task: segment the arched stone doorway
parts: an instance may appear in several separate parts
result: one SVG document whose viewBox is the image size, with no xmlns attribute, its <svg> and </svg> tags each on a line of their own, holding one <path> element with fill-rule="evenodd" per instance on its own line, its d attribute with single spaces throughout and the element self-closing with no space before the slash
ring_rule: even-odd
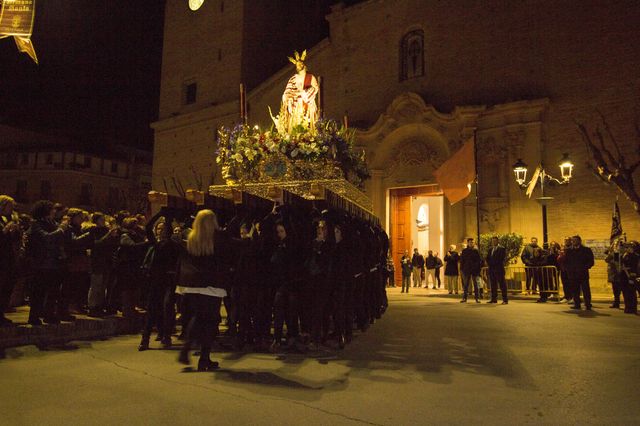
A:
<svg viewBox="0 0 640 426">
<path fill-rule="evenodd" d="M 420 96 L 412 93 L 406 93 L 396 98 L 370 129 L 356 131 L 357 146 L 365 150 L 372 177 L 365 187 L 373 202 L 374 211 L 384 225 L 391 238 L 394 261 L 398 272 L 399 261 L 403 250 L 418 245 L 414 230 L 417 212 L 411 212 L 413 197 L 442 197 L 441 192 L 433 176 L 433 171 L 454 152 L 472 135 L 477 119 L 485 107 L 458 107 L 450 114 L 441 114 L 432 106 L 426 105 Z M 464 205 L 449 206 L 448 202 L 441 202 L 441 218 L 436 219 L 442 222 L 439 249 L 450 241 L 460 241 L 465 233 Z"/>
</svg>

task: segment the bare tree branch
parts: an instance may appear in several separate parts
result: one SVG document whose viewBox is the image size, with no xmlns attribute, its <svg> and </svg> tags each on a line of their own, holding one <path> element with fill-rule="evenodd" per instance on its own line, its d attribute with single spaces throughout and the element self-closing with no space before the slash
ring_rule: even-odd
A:
<svg viewBox="0 0 640 426">
<path fill-rule="evenodd" d="M 605 154 L 611 167 L 614 168 L 614 174 L 618 172 L 619 161 L 612 154 L 606 147 L 605 141 L 603 136 L 599 128 L 596 128 L 595 132 L 599 142 L 601 151 Z"/>
<path fill-rule="evenodd" d="M 185 197 L 185 191 L 183 186 L 179 178 L 177 178 L 174 176 L 171 177 L 174 187 L 178 193 L 179 196 L 183 198 Z"/>
<path fill-rule="evenodd" d="M 608 180 L 611 173 L 607 164 L 601 152 L 598 148 L 592 141 L 590 136 L 586 128 L 583 124 L 576 122 L 576 124 L 585 143 L 588 151 L 590 155 L 594 160 L 596 164 L 596 169 L 600 175 Z"/>
<path fill-rule="evenodd" d="M 640 215 L 640 194 L 636 188 L 634 180 L 634 173 L 640 165 L 640 158 L 630 167 L 626 167 L 624 159 L 619 146 L 607 124 L 604 116 L 598 111 L 604 124 L 606 133 L 612 141 L 616 149 L 617 157 L 615 156 L 607 149 L 605 140 L 603 135 L 599 128 L 596 128 L 595 133 L 598 139 L 599 146 L 596 145 L 585 125 L 576 121 L 575 122 L 579 132 L 587 148 L 589 155 L 593 159 L 594 164 L 587 163 L 587 168 L 593 172 L 602 180 L 606 182 L 613 183 L 625 196 L 631 203 L 635 211 Z M 640 140 L 640 129 L 636 122 L 636 131 L 639 142 Z M 612 167 L 615 170 L 611 172 Z"/>
<path fill-rule="evenodd" d="M 610 129 L 610 128 L 607 121 L 602 113 L 599 109 L 596 109 L 597 113 L 599 114 L 605 130 L 607 134 L 611 140 L 615 148 L 617 156 L 622 161 L 622 165 L 624 168 L 624 157 L 623 157 L 618 143 Z"/>
<path fill-rule="evenodd" d="M 190 165 L 190 169 L 193 175 L 196 186 L 199 191 L 203 191 L 203 180 L 202 175 L 197 173 L 193 165 Z"/>
<path fill-rule="evenodd" d="M 599 173 L 598 169 L 592 164 L 588 162 L 585 163 L 587 169 L 593 173 L 599 180 L 601 180 L 604 184 L 608 185 L 612 184 L 610 183 L 612 182 Z"/>
</svg>

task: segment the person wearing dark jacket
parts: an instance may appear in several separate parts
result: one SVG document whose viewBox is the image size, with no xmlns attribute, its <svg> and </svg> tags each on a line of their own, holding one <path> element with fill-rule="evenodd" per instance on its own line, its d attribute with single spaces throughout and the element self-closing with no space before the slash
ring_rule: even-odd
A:
<svg viewBox="0 0 640 426">
<path fill-rule="evenodd" d="M 438 252 L 436 252 L 435 255 L 436 261 L 435 276 L 437 283 L 437 287 L 441 289 L 441 269 L 443 266 L 443 261 L 439 256 Z"/>
<path fill-rule="evenodd" d="M 296 245 L 293 237 L 283 222 L 276 222 L 275 230 L 277 238 L 277 242 L 270 256 L 270 274 L 275 292 L 273 307 L 274 315 L 274 338 L 270 350 L 275 353 L 280 350 L 282 344 L 283 330 L 285 319 L 287 326 L 287 339 L 291 344 L 293 339 L 297 338 L 299 333 L 298 318 L 301 298 L 298 277 L 296 273 L 296 267 L 300 260 L 300 249 Z"/>
<path fill-rule="evenodd" d="M 532 290 L 534 294 L 537 292 L 537 283 L 534 277 L 534 269 L 530 268 L 533 266 L 532 262 L 534 255 L 535 248 L 539 248 L 538 241 L 536 237 L 532 237 L 529 244 L 524 247 L 521 256 L 521 260 L 525 266 L 526 284 L 526 289 L 529 294 Z"/>
<path fill-rule="evenodd" d="M 637 282 L 640 262 L 640 256 L 638 250 L 640 246 L 637 241 L 631 241 L 627 246 L 625 252 L 622 256 L 621 263 L 622 289 L 624 300 L 624 312 L 628 314 L 637 314 L 637 288 L 639 283 Z"/>
<path fill-rule="evenodd" d="M 34 278 L 30 301 L 31 306 L 28 323 L 32 325 L 42 325 L 41 319 L 48 323 L 60 323 L 57 314 L 57 304 L 59 300 L 59 292 L 63 277 L 63 269 L 66 256 L 64 250 L 64 234 L 69 224 L 65 222 L 59 225 L 54 220 L 53 202 L 46 200 L 41 200 L 34 204 L 32 216 L 34 220 L 27 232 L 27 246 L 26 251 L 34 270 Z"/>
<path fill-rule="evenodd" d="M 476 303 L 480 303 L 479 297 L 478 280 L 483 262 L 481 257 L 478 251 L 475 247 L 473 238 L 467 238 L 467 247 L 463 249 L 460 258 L 460 268 L 462 273 L 463 289 L 463 297 L 460 303 L 466 303 L 470 280 L 473 282 L 475 299 Z"/>
<path fill-rule="evenodd" d="M 422 287 L 422 273 L 425 263 L 424 258 L 419 252 L 417 248 L 414 248 L 414 252 L 412 257 L 413 277 L 413 287 Z"/>
<path fill-rule="evenodd" d="M 235 345 L 240 349 L 247 343 L 252 343 L 256 339 L 257 324 L 259 320 L 258 289 L 263 274 L 259 274 L 261 260 L 260 255 L 260 249 L 262 245 L 262 239 L 257 233 L 255 224 L 246 221 L 241 224 L 239 229 L 240 237 L 236 244 L 236 251 L 235 256 L 237 261 L 234 267 L 233 282 L 237 300 L 237 315 L 238 327 Z"/>
<path fill-rule="evenodd" d="M 345 224 L 337 224 L 334 228 L 335 241 L 336 241 L 332 256 L 329 278 L 332 288 L 331 300 L 334 304 L 333 314 L 334 322 L 334 333 L 337 339 L 339 348 L 344 348 L 346 340 L 347 328 L 351 327 L 354 319 L 346 314 L 346 305 L 347 295 L 353 291 L 353 280 L 354 270 L 352 249 L 349 245 Z"/>
<path fill-rule="evenodd" d="M 432 283 L 432 289 L 435 289 L 438 284 L 437 283 L 435 271 L 437 267 L 438 263 L 438 258 L 434 255 L 432 250 L 428 250 L 428 254 L 425 260 L 425 266 L 426 270 L 425 279 L 425 288 L 428 288 L 429 284 L 429 277 L 431 277 Z"/>
<path fill-rule="evenodd" d="M 444 270 L 445 279 L 449 295 L 453 293 L 458 294 L 459 282 L 458 284 L 459 270 L 459 255 L 457 251 L 455 245 L 451 245 L 447 253 L 444 258 L 445 264 L 445 272 Z"/>
<path fill-rule="evenodd" d="M 330 289 L 330 284 L 328 280 L 329 267 L 331 262 L 332 250 L 333 248 L 331 243 L 328 239 L 328 224 L 324 221 L 319 221 L 317 225 L 317 236 L 312 242 L 311 249 L 305 263 L 310 286 L 311 296 L 311 308 L 312 340 L 311 349 L 315 349 L 327 338 L 327 330 L 323 326 L 327 312 L 327 304 L 329 299 Z"/>
<path fill-rule="evenodd" d="M 145 324 L 139 349 L 141 351 L 148 349 L 152 327 L 156 325 L 158 332 L 158 337 L 164 348 L 169 348 L 171 344 L 171 333 L 175 316 L 174 308 L 175 278 L 177 263 L 181 248 L 176 240 L 171 238 L 173 233 L 172 225 L 173 217 L 161 210 L 145 226 L 147 238 L 150 243 L 144 262 L 146 278 L 149 286 Z M 159 221 L 162 216 L 163 220 Z"/>
<path fill-rule="evenodd" d="M 64 279 L 60 290 L 59 311 L 59 320 L 71 321 L 76 318 L 70 314 L 70 306 L 74 312 L 82 312 L 83 306 L 87 301 L 88 292 L 90 285 L 90 280 L 91 260 L 87 253 L 87 249 L 91 248 L 93 241 L 93 235 L 89 232 L 82 229 L 82 224 L 84 220 L 85 211 L 75 208 L 68 209 L 69 226 L 65 232 L 65 252 L 67 256 L 65 264 L 65 270 Z"/>
<path fill-rule="evenodd" d="M 572 243 L 573 249 L 568 252 L 566 256 L 565 265 L 569 280 L 573 281 L 572 287 L 575 291 L 573 309 L 581 309 L 581 302 L 580 293 L 582 292 L 586 309 L 590 311 L 592 307 L 591 300 L 591 294 L 589 280 L 589 270 L 594 264 L 594 257 L 591 249 L 582 245 L 581 237 L 577 235 L 572 237 Z"/>
<path fill-rule="evenodd" d="M 11 197 L 4 195 L 0 195 L 0 326 L 10 325 L 13 323 L 3 315 L 9 306 L 10 299 L 17 279 L 18 261 L 18 254 L 21 246 L 22 234 L 17 213 L 14 212 L 15 202 Z"/>
<path fill-rule="evenodd" d="M 499 285 L 502 296 L 502 304 L 507 304 L 508 302 L 507 288 L 505 278 L 505 273 L 506 251 L 504 247 L 500 246 L 498 237 L 491 237 L 491 246 L 488 250 L 486 261 L 488 268 L 491 292 L 491 299 L 489 303 L 497 303 L 498 291 L 498 287 Z"/>
<path fill-rule="evenodd" d="M 411 259 L 408 254 L 406 249 L 400 261 L 402 273 L 402 288 L 401 293 L 408 293 L 410 288 L 411 280 L 412 268 Z"/>
<path fill-rule="evenodd" d="M 198 371 L 208 371 L 218 367 L 218 363 L 210 359 L 212 340 L 218 333 L 218 327 L 220 320 L 220 310 L 222 298 L 227 296 L 229 283 L 223 270 L 223 260 L 225 247 L 217 247 L 220 240 L 215 237 L 219 228 L 215 213 L 207 208 L 198 212 L 195 218 L 186 242 L 186 248 L 181 251 L 177 268 L 178 284 L 177 291 L 183 295 L 193 313 L 186 330 L 186 339 L 178 359 L 179 363 L 190 365 L 189 353 L 195 341 L 199 342 L 201 346 L 200 356 L 198 366 Z"/>
<path fill-rule="evenodd" d="M 139 289 L 140 273 L 140 269 L 147 245 L 144 236 L 140 234 L 137 228 L 137 219 L 134 217 L 130 217 L 123 220 L 122 227 L 122 233 L 120 237 L 119 247 L 116 254 L 116 262 L 117 286 L 118 290 L 113 293 L 121 295 L 122 308 L 123 316 L 132 318 L 135 314 L 135 308 Z"/>
<path fill-rule="evenodd" d="M 104 315 L 106 289 L 106 285 L 112 264 L 113 254 L 118 244 L 117 228 L 109 229 L 106 225 L 104 214 L 97 212 L 92 215 L 92 221 L 95 226 L 88 231 L 92 234 L 93 245 L 91 251 L 91 271 L 90 286 L 88 296 L 88 312 L 89 316 L 100 317 Z"/>
</svg>

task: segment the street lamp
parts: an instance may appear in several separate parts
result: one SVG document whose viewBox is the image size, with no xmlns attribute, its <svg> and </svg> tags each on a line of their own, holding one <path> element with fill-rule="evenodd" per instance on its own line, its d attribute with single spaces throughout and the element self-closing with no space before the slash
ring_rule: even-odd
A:
<svg viewBox="0 0 640 426">
<path fill-rule="evenodd" d="M 540 184 L 541 196 L 535 199 L 542 205 L 543 237 L 543 248 L 548 248 L 547 204 L 553 197 L 545 196 L 545 180 L 551 185 L 555 184 L 559 185 L 568 184 L 572 176 L 574 166 L 567 153 L 563 153 L 563 156 L 559 164 L 561 179 L 555 178 L 547 173 L 541 163 L 536 169 L 533 176 L 529 182 L 526 182 L 527 169 L 527 165 L 519 158 L 513 166 L 513 170 L 515 177 L 517 183 L 521 189 L 526 189 L 526 194 L 530 197 L 539 181 Z"/>
</svg>

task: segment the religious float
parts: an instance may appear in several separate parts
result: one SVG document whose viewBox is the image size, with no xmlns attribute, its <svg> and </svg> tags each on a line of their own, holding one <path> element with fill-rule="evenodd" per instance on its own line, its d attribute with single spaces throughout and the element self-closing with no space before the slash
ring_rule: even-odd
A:
<svg viewBox="0 0 640 426">
<path fill-rule="evenodd" d="M 322 116 L 322 104 L 316 101 L 320 93 L 320 85 L 315 76 L 308 72 L 304 61 L 307 55 L 305 51 L 288 58 L 296 66 L 296 72 L 288 81 L 282 97 L 281 107 L 277 116 L 270 112 L 273 123 L 269 131 L 247 124 L 245 96 L 241 85 L 240 105 L 241 123 L 232 128 L 221 127 L 218 131 L 216 160 L 226 184 L 209 186 L 209 194 L 217 198 L 241 200 L 241 194 L 246 193 L 272 201 L 283 201 L 287 194 L 307 200 L 323 200 L 330 206 L 344 210 L 372 222 L 376 222 L 371 201 L 363 192 L 365 182 L 369 177 L 364 152 L 357 152 L 354 148 L 354 131 L 348 128 L 346 121 L 339 124 L 333 120 L 325 120 Z"/>
</svg>

